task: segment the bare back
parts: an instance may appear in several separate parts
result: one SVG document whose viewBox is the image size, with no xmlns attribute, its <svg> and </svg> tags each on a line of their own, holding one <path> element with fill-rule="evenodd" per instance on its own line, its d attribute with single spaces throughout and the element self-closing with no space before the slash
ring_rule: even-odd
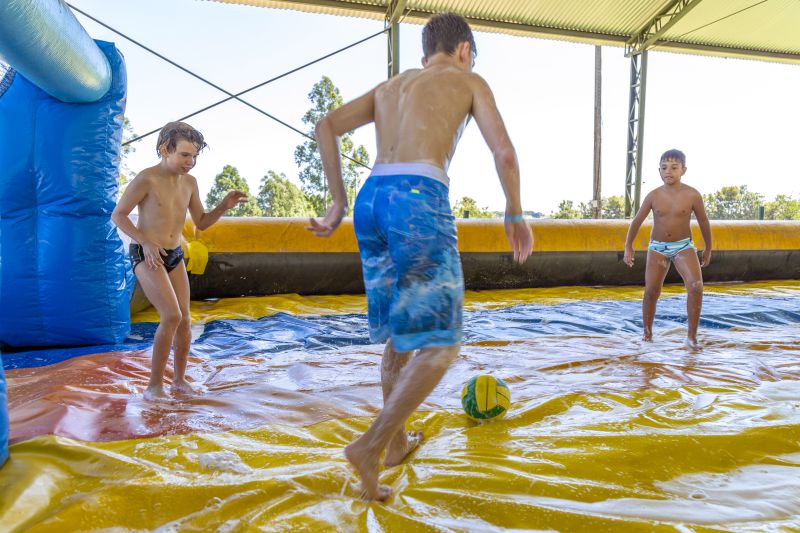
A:
<svg viewBox="0 0 800 533">
<path fill-rule="evenodd" d="M 159 246 L 169 249 L 175 248 L 179 245 L 188 207 L 195 187 L 195 180 L 191 175 L 163 176 L 156 165 L 143 171 L 134 179 L 142 182 L 140 186 L 144 197 L 138 202 L 138 217 L 137 228 L 150 240 Z M 133 181 L 129 187 L 134 185 Z"/>
<path fill-rule="evenodd" d="M 404 72 L 378 87 L 375 92 L 374 112 L 378 149 L 376 163 L 424 162 L 447 169 L 455 151 L 456 146 L 472 111 L 474 89 L 477 76 L 451 66 L 439 65 Z"/>
<path fill-rule="evenodd" d="M 648 195 L 652 208 L 654 223 L 651 238 L 658 241 L 667 242 L 677 241 L 691 237 L 691 229 L 690 225 L 692 212 L 696 210 L 697 201 L 702 200 L 697 190 L 685 184 L 681 184 L 676 187 L 661 186 L 654 190 Z"/>
</svg>

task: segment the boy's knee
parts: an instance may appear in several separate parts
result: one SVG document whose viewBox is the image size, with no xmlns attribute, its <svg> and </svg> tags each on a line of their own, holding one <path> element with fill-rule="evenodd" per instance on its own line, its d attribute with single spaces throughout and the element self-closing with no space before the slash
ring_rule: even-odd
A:
<svg viewBox="0 0 800 533">
<path fill-rule="evenodd" d="M 658 299 L 661 293 L 661 289 L 660 287 L 656 287 L 654 288 L 646 288 L 644 292 L 644 298 L 647 299 Z"/>
<path fill-rule="evenodd" d="M 702 280 L 695 280 L 697 281 L 692 281 L 686 284 L 687 292 L 694 294 L 702 294 L 704 285 Z"/>
<path fill-rule="evenodd" d="M 426 355 L 427 362 L 432 366 L 445 369 L 449 367 L 456 358 L 459 350 L 459 346 L 448 347 L 433 349 L 429 352 Z"/>
<path fill-rule="evenodd" d="M 183 319 L 183 315 L 179 309 L 174 309 L 163 313 L 160 317 L 160 323 L 166 326 L 171 327 L 178 327 Z"/>
</svg>

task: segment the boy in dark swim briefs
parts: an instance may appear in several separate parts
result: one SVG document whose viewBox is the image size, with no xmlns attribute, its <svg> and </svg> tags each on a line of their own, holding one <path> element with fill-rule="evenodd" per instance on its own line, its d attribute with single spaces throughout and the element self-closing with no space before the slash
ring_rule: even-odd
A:
<svg viewBox="0 0 800 533">
<path fill-rule="evenodd" d="M 625 244 L 624 261 L 628 266 L 633 266 L 634 259 L 633 242 L 643 222 L 649 213 L 653 211 L 653 226 L 647 258 L 645 279 L 646 285 L 642 306 L 644 341 L 652 341 L 652 327 L 658 298 L 671 263 L 675 265 L 684 282 L 687 292 L 688 327 L 686 344 L 692 349 L 698 349 L 697 334 L 703 294 L 703 283 L 701 267 L 691 236 L 690 220 L 693 212 L 699 225 L 705 245 L 703 252 L 702 268 L 708 266 L 711 260 L 712 238 L 710 224 L 705 211 L 702 197 L 697 190 L 680 181 L 687 169 L 685 156 L 680 150 L 669 150 L 662 155 L 659 170 L 663 185 L 652 191 L 645 198 L 639 211 L 631 223 Z"/>
<path fill-rule="evenodd" d="M 174 349 L 174 374 L 171 389 L 172 393 L 192 393 L 192 388 L 184 378 L 191 337 L 190 297 L 188 278 L 180 245 L 180 238 L 188 210 L 197 228 L 203 230 L 215 223 L 224 213 L 245 199 L 246 194 L 233 190 L 210 212 L 205 212 L 199 197 L 197 181 L 189 172 L 195 165 L 198 153 L 206 146 L 202 134 L 187 124 L 173 121 L 161 129 L 156 147 L 160 163 L 141 172 L 131 181 L 112 214 L 112 219 L 119 228 L 133 239 L 129 252 L 135 275 L 148 299 L 158 311 L 160 319 L 154 339 L 150 380 L 143 397 L 150 400 L 166 397 L 163 388 L 163 377 L 171 345 Z M 138 206 L 138 224 L 134 225 L 128 215 Z"/>
<path fill-rule="evenodd" d="M 447 170 L 459 139 L 469 119 L 474 118 L 493 155 L 506 198 L 505 230 L 515 261 L 523 263 L 531 253 L 533 238 L 528 222 L 522 216 L 519 169 L 515 152 L 486 80 L 471 71 L 477 51 L 471 29 L 463 18 L 454 14 L 433 15 L 423 30 L 423 68 L 406 71 L 330 113 L 317 124 L 316 136 L 323 165 L 334 202 L 322 221 L 311 219 L 309 230 L 322 237 L 329 236 L 339 225 L 348 203 L 342 180 L 338 136 L 368 123 L 375 122 L 378 151 L 377 160 L 354 205 L 354 225 L 360 252 L 367 295 L 370 336 L 373 342 L 386 342 L 381 368 L 384 408 L 365 434 L 345 448 L 345 456 L 360 474 L 364 497 L 383 501 L 391 495 L 391 488 L 378 484 L 380 455 L 385 451 L 384 466 L 398 465 L 422 442 L 421 432 L 405 432 L 406 420 L 437 385 L 460 349 L 464 286 L 454 220 L 449 203 Z"/>
</svg>

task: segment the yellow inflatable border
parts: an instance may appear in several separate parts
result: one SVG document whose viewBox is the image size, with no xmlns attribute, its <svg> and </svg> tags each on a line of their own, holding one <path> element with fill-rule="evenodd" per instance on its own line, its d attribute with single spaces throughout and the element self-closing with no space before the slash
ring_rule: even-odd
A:
<svg viewBox="0 0 800 533">
<path fill-rule="evenodd" d="M 190 242 L 202 243 L 204 250 L 197 246 L 198 252 L 213 253 L 298 253 L 309 252 L 358 253 L 352 219 L 345 219 L 339 229 L 329 238 L 318 238 L 304 229 L 309 222 L 305 219 L 269 218 L 224 218 L 209 229 L 200 232 L 188 221 L 184 229 L 184 237 Z M 540 219 L 531 221 L 534 238 L 534 252 L 622 252 L 629 224 L 626 220 L 566 220 Z M 712 221 L 713 248 L 722 251 L 771 250 L 787 250 L 800 249 L 800 221 Z M 509 252 L 502 221 L 498 219 L 458 220 L 459 248 L 461 252 Z M 647 249 L 651 225 L 646 221 L 634 242 L 637 250 Z M 704 243 L 697 224 L 692 223 L 693 240 L 700 250 Z"/>
</svg>

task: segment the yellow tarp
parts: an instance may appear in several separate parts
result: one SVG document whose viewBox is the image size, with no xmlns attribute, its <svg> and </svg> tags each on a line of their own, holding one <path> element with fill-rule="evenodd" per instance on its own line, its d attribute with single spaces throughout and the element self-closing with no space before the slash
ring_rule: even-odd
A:
<svg viewBox="0 0 800 533">
<path fill-rule="evenodd" d="M 295 294 L 240 298 L 225 298 L 209 301 L 191 301 L 191 313 L 193 322 L 201 324 L 216 320 L 259 318 L 282 312 L 296 315 L 317 316 L 358 313 L 366 314 L 366 300 L 364 295 L 302 296 Z M 527 304 L 557 305 L 577 300 L 641 300 L 644 287 L 596 287 L 570 286 L 565 287 L 475 291 L 465 291 L 465 310 L 492 309 Z M 761 282 L 707 284 L 704 291 L 709 294 L 736 294 L 762 297 L 800 295 L 800 280 L 782 280 Z M 158 313 L 152 307 L 133 315 L 132 322 L 158 322 Z M 682 285 L 665 285 L 662 297 L 686 294 Z"/>
<path fill-rule="evenodd" d="M 381 479 L 397 493 L 387 504 L 361 502 L 341 448 L 366 429 L 369 418 L 334 420 L 307 427 L 269 426 L 255 431 L 192 435 L 92 444 L 56 437 L 40 437 L 11 447 L 11 459 L 0 475 L 2 529 L 11 531 L 213 531 L 496 531 L 501 529 L 579 531 L 795 531 L 800 527 L 800 392 L 797 382 L 779 382 L 757 387 L 684 388 L 559 395 L 516 403 L 509 418 L 478 427 L 459 412 L 441 411 L 416 416 L 411 426 L 425 430 L 428 440 L 407 464 L 385 470 Z"/>
</svg>

